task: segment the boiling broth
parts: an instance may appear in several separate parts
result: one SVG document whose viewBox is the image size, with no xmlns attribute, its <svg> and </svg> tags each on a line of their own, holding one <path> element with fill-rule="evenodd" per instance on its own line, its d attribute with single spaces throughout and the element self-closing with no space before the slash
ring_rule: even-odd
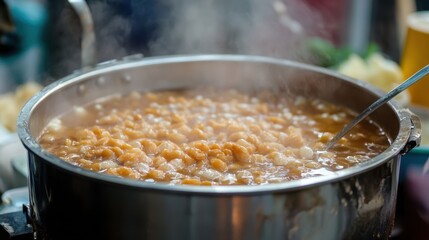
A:
<svg viewBox="0 0 429 240">
<path fill-rule="evenodd" d="M 257 185 L 289 181 L 312 176 L 331 174 L 336 171 L 354 166 L 379 154 L 389 146 L 389 139 L 377 125 L 370 121 L 365 121 L 358 125 L 348 134 L 329 152 L 322 153 L 317 158 L 314 153 L 319 150 L 356 115 L 348 109 L 320 100 L 265 91 L 251 93 L 234 90 L 223 91 L 211 89 L 207 90 L 196 89 L 176 91 L 135 92 L 122 96 L 113 96 L 96 101 L 86 106 L 77 106 L 70 112 L 51 121 L 38 139 L 42 147 L 51 153 L 72 164 L 97 172 L 150 182 L 163 182 L 173 184 L 218 185 Z"/>
</svg>

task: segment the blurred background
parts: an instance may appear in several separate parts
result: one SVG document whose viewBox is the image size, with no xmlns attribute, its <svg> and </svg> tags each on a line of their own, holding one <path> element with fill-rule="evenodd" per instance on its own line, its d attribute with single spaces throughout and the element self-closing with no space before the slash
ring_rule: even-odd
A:
<svg viewBox="0 0 429 240">
<path fill-rule="evenodd" d="M 382 63 L 381 71 L 396 80 L 395 84 L 403 80 L 400 65 L 406 32 L 406 17 L 412 12 L 429 10 L 429 0 L 246 0 L 91 0 L 87 0 L 93 15 L 96 35 L 97 61 L 102 62 L 138 53 L 150 56 L 181 54 L 213 53 L 262 55 L 294 60 L 339 70 L 353 77 L 361 78 L 354 65 L 370 59 L 370 54 L 377 53 L 378 57 L 368 61 L 376 65 Z M 10 137 L 2 133 L 14 132 L 15 118 L 25 101 L 42 87 L 81 68 L 81 27 L 77 17 L 66 0 L 0 0 L 0 122 L 10 121 L 3 132 L 0 128 L 0 152 L 9 149 Z M 422 208 L 429 214 L 429 197 L 414 193 L 428 191 L 428 178 L 420 175 L 421 171 L 410 172 L 407 180 L 408 169 L 421 169 L 429 154 L 429 148 L 425 145 L 403 158 L 400 183 L 400 197 L 398 201 L 398 225 L 394 239 L 429 239 L 429 217 L 421 213 Z M 0 193 L 10 188 L 25 185 L 25 180 L 11 181 L 0 179 Z M 5 153 L 1 152 L 0 175 L 12 167 L 5 165 Z M 385 91 L 394 85 L 378 85 Z M 400 99 L 406 106 L 409 99 L 405 96 Z M 420 116 L 429 115 L 424 109 Z M 429 48 L 428 41 L 421 47 Z M 343 65 L 349 61 L 355 62 L 350 65 Z M 13 108 L 9 101 L 15 101 Z M 37 84 L 27 86 L 29 82 Z"/>
<path fill-rule="evenodd" d="M 88 0 L 94 18 L 99 62 L 117 58 L 136 53 L 142 53 L 146 56 L 180 54 L 212 53 L 254 54 L 271 56 L 315 63 L 311 55 L 306 54 L 306 46 L 302 43 L 311 38 L 319 37 L 338 47 L 347 47 L 357 53 L 363 53 L 371 43 L 377 44 L 383 54 L 398 63 L 405 26 L 405 17 L 409 12 L 428 9 L 429 2 L 424 0 L 408 0 L 404 1 L 384 0 L 294 0 L 272 1 L 210 0 L 202 1 L 180 0 Z M 80 67 L 80 27 L 77 17 L 65 0 L 2 0 L 2 19 L 8 9 L 14 30 L 2 29 L 0 56 L 0 75 L 1 79 L 0 92 L 8 91 L 17 85 L 27 81 L 34 80 L 44 84 L 69 74 Z M 300 46 L 300 51 L 296 51 L 296 46 Z M 15 34 L 5 34 L 11 31 Z"/>
</svg>

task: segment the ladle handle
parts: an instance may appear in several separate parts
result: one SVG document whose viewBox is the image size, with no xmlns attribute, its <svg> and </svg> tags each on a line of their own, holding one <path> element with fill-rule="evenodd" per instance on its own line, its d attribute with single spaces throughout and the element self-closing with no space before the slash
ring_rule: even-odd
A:
<svg viewBox="0 0 429 240">
<path fill-rule="evenodd" d="M 79 18 L 82 29 L 81 55 L 81 64 L 83 69 L 89 67 L 95 66 L 96 62 L 96 51 L 95 40 L 94 25 L 91 13 L 89 8 L 85 0 L 68 0 L 74 10 Z"/>
<path fill-rule="evenodd" d="M 324 151 L 328 151 L 331 148 L 348 132 L 355 126 L 374 111 L 400 93 L 415 83 L 429 73 L 429 65 L 427 65 L 421 69 L 405 81 L 382 97 L 377 100 L 368 107 L 362 112 L 339 132 L 334 138 L 329 141 L 325 147 Z"/>
</svg>

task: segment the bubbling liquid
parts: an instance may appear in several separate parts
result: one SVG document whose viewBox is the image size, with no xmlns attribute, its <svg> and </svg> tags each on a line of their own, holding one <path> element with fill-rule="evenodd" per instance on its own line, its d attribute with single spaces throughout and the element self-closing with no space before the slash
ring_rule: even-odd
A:
<svg viewBox="0 0 429 240">
<path fill-rule="evenodd" d="M 257 185 L 282 182 L 320 175 L 331 174 L 336 171 L 357 165 L 381 153 L 389 144 L 389 140 L 380 127 L 369 121 L 365 121 L 357 126 L 348 134 L 329 152 L 315 156 L 315 151 L 323 149 L 324 145 L 354 117 L 354 113 L 345 108 L 320 100 L 264 91 L 256 93 L 242 92 L 235 90 L 222 91 L 213 89 L 205 90 L 195 89 L 179 91 L 135 92 L 122 96 L 112 96 L 84 106 L 75 107 L 72 111 L 51 121 L 38 139 L 42 147 L 65 161 L 83 168 L 102 173 L 149 182 L 162 182 L 172 184 L 215 185 Z"/>
</svg>

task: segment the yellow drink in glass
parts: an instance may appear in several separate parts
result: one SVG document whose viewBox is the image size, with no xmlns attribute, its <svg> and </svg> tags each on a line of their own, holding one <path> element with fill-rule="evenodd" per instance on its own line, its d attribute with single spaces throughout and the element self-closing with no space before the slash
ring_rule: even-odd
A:
<svg viewBox="0 0 429 240">
<path fill-rule="evenodd" d="M 428 64 L 429 64 L 429 11 L 414 12 L 407 18 L 407 30 L 405 42 L 403 49 L 401 61 L 401 66 L 405 79 L 409 77 L 417 71 Z M 429 108 L 429 76 L 428 75 L 409 88 L 410 95 L 412 104 Z"/>
</svg>

